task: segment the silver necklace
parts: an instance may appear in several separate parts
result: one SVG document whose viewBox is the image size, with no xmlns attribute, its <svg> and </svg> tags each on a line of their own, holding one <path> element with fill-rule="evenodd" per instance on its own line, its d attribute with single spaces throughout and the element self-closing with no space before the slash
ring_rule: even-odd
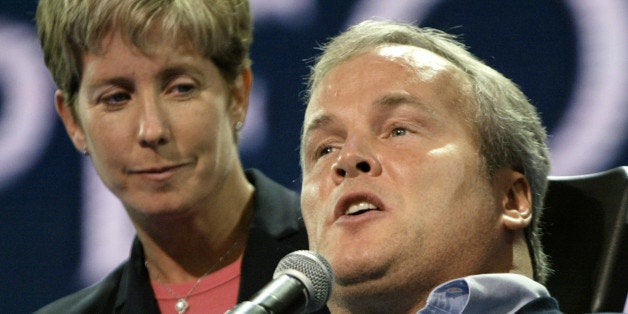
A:
<svg viewBox="0 0 628 314">
<path fill-rule="evenodd" d="M 232 245 L 219 259 L 219 260 L 210 267 L 209 270 L 199 277 L 193 287 L 187 292 L 185 296 L 179 297 L 173 289 L 169 285 L 162 283 L 158 273 L 154 272 L 157 283 L 164 287 L 173 297 L 177 299 L 177 303 L 175 305 L 175 310 L 180 314 L 184 314 L 190 307 L 189 303 L 187 299 L 197 288 L 200 284 L 203 279 L 210 273 L 232 252 L 239 242 L 240 241 L 235 241 Z M 145 267 L 149 270 L 148 262 L 146 259 L 145 263 Z"/>
</svg>

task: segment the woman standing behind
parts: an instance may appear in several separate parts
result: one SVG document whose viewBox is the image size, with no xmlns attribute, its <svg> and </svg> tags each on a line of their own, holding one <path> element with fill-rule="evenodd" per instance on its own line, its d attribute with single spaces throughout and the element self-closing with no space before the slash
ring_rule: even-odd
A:
<svg viewBox="0 0 628 314">
<path fill-rule="evenodd" d="M 39 311 L 47 313 L 108 313 L 112 312 L 149 313 L 223 313 L 241 300 L 247 299 L 271 279 L 276 264 L 284 255 L 294 250 L 307 248 L 307 241 L 299 219 L 298 196 L 254 170 L 244 172 L 238 155 L 237 138 L 245 119 L 252 79 L 249 56 L 252 28 L 248 2 L 243 0 L 140 0 L 40 0 L 37 13 L 37 22 L 46 63 L 58 87 L 55 97 L 57 111 L 75 147 L 85 155 L 89 155 L 102 181 L 121 200 L 137 233 L 129 259 L 100 283 L 57 301 Z"/>
</svg>

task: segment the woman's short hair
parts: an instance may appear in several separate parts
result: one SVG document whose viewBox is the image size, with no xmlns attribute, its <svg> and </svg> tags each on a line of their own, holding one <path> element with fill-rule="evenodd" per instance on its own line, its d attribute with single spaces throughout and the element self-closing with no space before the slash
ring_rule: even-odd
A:
<svg viewBox="0 0 628 314">
<path fill-rule="evenodd" d="M 117 32 L 127 41 L 148 54 L 159 48 L 156 44 L 165 41 L 188 44 L 215 64 L 226 81 L 231 84 L 243 69 L 250 66 L 249 50 L 252 40 L 252 23 L 248 0 L 70 0 L 40 0 L 38 7 L 36 17 L 40 40 L 46 63 L 58 88 L 64 92 L 72 107 L 80 85 L 82 70 L 82 58 L 87 53 L 98 53 L 105 37 L 112 33 Z"/>
</svg>

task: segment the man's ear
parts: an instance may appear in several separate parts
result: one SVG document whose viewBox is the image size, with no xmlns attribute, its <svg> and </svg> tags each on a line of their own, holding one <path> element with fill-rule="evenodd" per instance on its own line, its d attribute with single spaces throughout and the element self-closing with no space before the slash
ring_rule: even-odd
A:
<svg viewBox="0 0 628 314">
<path fill-rule="evenodd" d="M 71 105 L 65 95 L 60 89 L 55 92 L 55 102 L 56 110 L 58 115 L 62 121 L 67 132 L 74 145 L 77 150 L 86 153 L 87 151 L 87 146 L 85 138 L 85 135 L 79 122 L 74 115 L 72 111 Z"/>
<path fill-rule="evenodd" d="M 512 230 L 517 230 L 526 228 L 532 221 L 532 201 L 530 185 L 526 177 L 521 173 L 511 169 L 499 169 L 495 174 L 495 183 L 500 194 L 500 204 L 502 211 L 502 221 L 505 227 Z"/>
<path fill-rule="evenodd" d="M 249 103 L 249 98 L 252 85 L 253 74 L 251 68 L 245 68 L 240 74 L 233 83 L 232 87 L 232 103 L 230 109 L 230 114 L 232 121 L 232 126 L 239 122 L 244 123 Z"/>
</svg>

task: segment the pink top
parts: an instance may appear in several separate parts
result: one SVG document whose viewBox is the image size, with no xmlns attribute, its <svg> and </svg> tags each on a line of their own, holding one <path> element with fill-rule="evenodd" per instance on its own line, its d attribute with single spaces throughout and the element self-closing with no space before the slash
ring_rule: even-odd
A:
<svg viewBox="0 0 628 314">
<path fill-rule="evenodd" d="M 187 314 L 206 313 L 216 313 L 223 314 L 236 305 L 238 295 L 241 273 L 241 269 L 242 255 L 238 259 L 229 265 L 217 271 L 206 276 L 192 293 L 186 298 L 189 306 L 185 313 Z M 166 287 L 156 281 L 152 280 L 151 284 L 154 292 L 161 312 L 165 314 L 172 313 L 178 313 L 175 307 L 178 300 Z M 166 285 L 181 298 L 185 296 L 192 288 L 196 284 L 196 280 L 195 281 L 179 284 L 170 284 Z"/>
</svg>

